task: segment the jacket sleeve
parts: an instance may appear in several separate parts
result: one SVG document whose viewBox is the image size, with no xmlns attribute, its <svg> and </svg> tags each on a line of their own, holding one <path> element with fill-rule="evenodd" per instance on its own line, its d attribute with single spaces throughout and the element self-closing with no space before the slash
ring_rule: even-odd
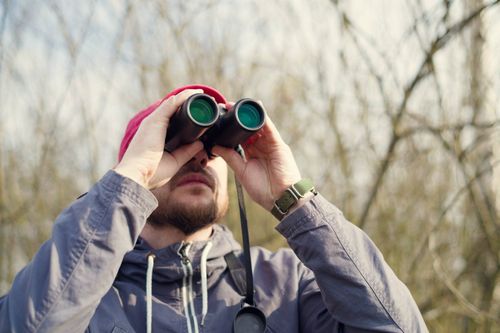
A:
<svg viewBox="0 0 500 333">
<path fill-rule="evenodd" d="M 86 195 L 79 199 L 61 213 L 54 225 L 51 238 L 43 244 L 29 264 L 17 274 L 9 292 L 0 299 L 0 332 L 84 332 L 93 314 L 101 299 L 111 287 L 124 255 L 133 248 L 147 218 L 157 205 L 156 199 L 150 192 L 131 180 L 121 176 L 113 171 L 109 171 Z"/>
<path fill-rule="evenodd" d="M 317 196 L 283 220 L 276 228 L 287 240 L 290 246 L 301 261 L 314 274 L 304 274 L 299 290 L 302 331 L 331 332 L 334 327 L 341 332 L 428 332 L 418 308 L 406 286 L 398 279 L 374 244 L 364 232 L 346 220 L 341 212 L 321 196 Z"/>
</svg>

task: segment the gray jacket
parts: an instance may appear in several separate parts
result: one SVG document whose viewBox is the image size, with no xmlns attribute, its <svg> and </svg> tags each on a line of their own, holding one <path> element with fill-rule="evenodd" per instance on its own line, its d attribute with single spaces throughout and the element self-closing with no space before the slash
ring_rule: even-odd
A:
<svg viewBox="0 0 500 333">
<path fill-rule="evenodd" d="M 224 254 L 241 249 L 225 226 L 217 225 L 210 241 L 174 245 L 154 251 L 139 236 L 147 218 L 158 204 L 153 194 L 132 181 L 110 171 L 85 195 L 62 212 L 55 223 L 51 239 L 44 243 L 31 262 L 16 277 L 9 293 L 0 298 L 0 332 L 146 332 L 146 316 L 152 315 L 152 332 L 231 332 L 234 316 L 240 308 L 242 298 L 228 272 Z M 314 199 L 283 220 L 276 228 L 287 240 L 291 248 L 273 253 L 261 248 L 252 248 L 256 304 L 268 318 L 267 332 L 427 332 L 426 326 L 410 293 L 385 262 L 382 255 L 365 233 L 347 221 L 339 210 L 318 194 Z M 146 291 L 149 279 L 152 308 L 147 310 Z M 150 253 L 155 257 L 148 260 Z"/>
</svg>

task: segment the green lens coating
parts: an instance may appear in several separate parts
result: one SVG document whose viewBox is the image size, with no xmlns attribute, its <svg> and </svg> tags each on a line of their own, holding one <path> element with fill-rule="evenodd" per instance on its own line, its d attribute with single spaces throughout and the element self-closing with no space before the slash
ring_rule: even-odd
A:
<svg viewBox="0 0 500 333">
<path fill-rule="evenodd" d="M 189 111 L 193 119 L 197 122 L 203 124 L 211 124 L 215 118 L 215 111 L 213 107 L 213 104 L 205 99 L 201 98 L 197 98 L 192 101 L 189 106 Z"/>
<path fill-rule="evenodd" d="M 241 124 L 250 129 L 255 129 L 259 127 L 262 123 L 262 116 L 258 109 L 255 105 L 248 103 L 243 103 L 238 109 L 238 119 L 240 120 Z"/>
</svg>

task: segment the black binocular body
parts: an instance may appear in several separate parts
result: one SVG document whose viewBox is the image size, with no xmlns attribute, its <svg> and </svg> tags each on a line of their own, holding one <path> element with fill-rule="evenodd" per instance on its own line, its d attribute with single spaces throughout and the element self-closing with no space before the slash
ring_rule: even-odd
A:
<svg viewBox="0 0 500 333">
<path fill-rule="evenodd" d="M 190 143 L 200 139 L 204 144 L 205 149 L 210 156 L 211 148 L 216 145 L 233 148 L 244 142 L 253 134 L 263 127 L 265 120 L 265 113 L 263 108 L 257 101 L 247 98 L 237 101 L 231 109 L 227 109 L 218 105 L 209 95 L 200 93 L 190 96 L 175 113 L 170 120 L 165 141 L 165 150 L 171 152 L 181 145 Z"/>
</svg>

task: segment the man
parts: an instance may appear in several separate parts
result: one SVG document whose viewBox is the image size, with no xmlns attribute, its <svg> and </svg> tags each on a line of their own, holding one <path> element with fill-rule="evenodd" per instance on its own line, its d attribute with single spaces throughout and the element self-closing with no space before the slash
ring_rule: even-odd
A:
<svg viewBox="0 0 500 333">
<path fill-rule="evenodd" d="M 216 224 L 227 208 L 227 163 L 253 200 L 269 211 L 290 186 L 302 179 L 291 152 L 269 118 L 252 143 L 245 146 L 246 162 L 231 148 L 213 147 L 217 158 L 209 159 L 200 142 L 193 142 L 168 153 L 163 150 L 169 119 L 190 95 L 202 92 L 209 94 L 219 103 L 226 103 L 224 96 L 206 85 L 179 88 L 162 101 L 141 112 L 130 122 L 121 146 L 119 164 L 58 217 L 50 240 L 44 243 L 30 264 L 17 275 L 9 293 L 0 299 L 0 332 L 231 332 L 235 315 L 241 307 L 242 299 L 224 256 L 232 252 L 239 256 L 240 248 L 226 227 Z M 256 304 L 267 316 L 267 332 L 423 332 L 427 330 L 416 305 L 404 284 L 399 281 L 369 238 L 360 230 L 345 220 L 340 211 L 319 195 L 310 192 L 294 204 L 275 228 L 287 239 L 291 249 L 272 253 L 261 248 L 252 248 Z"/>
</svg>

